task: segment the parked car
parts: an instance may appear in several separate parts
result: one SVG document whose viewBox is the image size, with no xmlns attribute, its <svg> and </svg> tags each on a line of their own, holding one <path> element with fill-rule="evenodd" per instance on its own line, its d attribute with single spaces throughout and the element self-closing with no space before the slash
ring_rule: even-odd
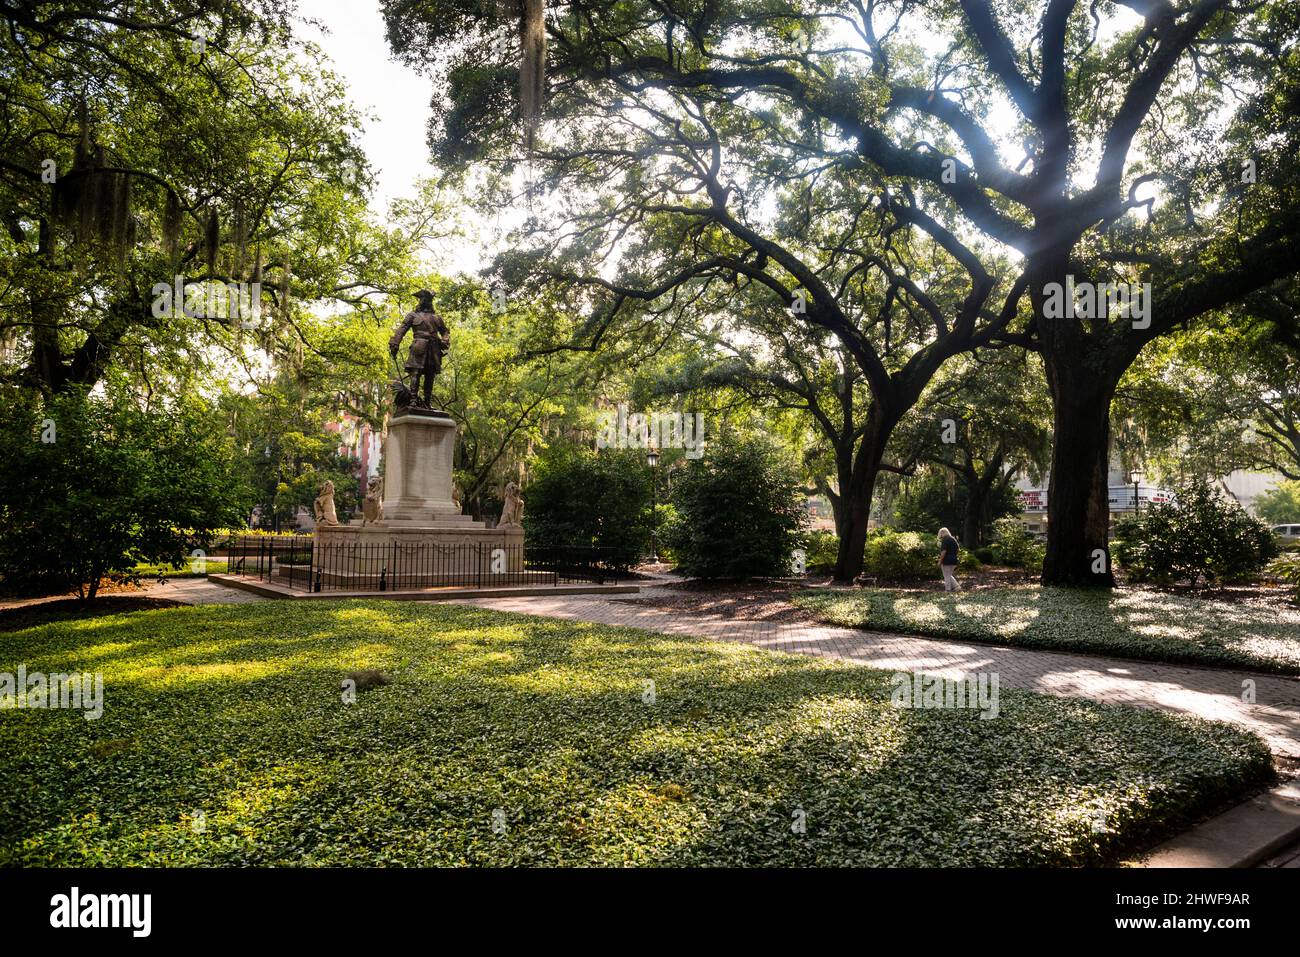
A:
<svg viewBox="0 0 1300 957">
<path fill-rule="evenodd" d="M 1287 543 L 1300 541 L 1300 524 L 1289 524 L 1287 525 L 1277 525 L 1272 527 L 1272 532 L 1279 537 L 1282 541 Z"/>
</svg>

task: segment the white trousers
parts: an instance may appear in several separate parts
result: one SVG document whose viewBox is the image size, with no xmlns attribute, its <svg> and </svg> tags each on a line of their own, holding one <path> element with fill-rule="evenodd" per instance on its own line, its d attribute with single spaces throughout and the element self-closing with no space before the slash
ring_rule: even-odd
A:
<svg viewBox="0 0 1300 957">
<path fill-rule="evenodd" d="M 955 577 L 956 565 L 940 565 L 944 580 L 944 587 L 945 591 L 961 591 L 961 586 Z"/>
</svg>

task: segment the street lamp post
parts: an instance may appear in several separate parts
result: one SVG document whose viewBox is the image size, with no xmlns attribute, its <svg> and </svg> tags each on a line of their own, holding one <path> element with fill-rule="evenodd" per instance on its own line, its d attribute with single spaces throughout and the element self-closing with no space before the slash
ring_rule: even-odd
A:
<svg viewBox="0 0 1300 957">
<path fill-rule="evenodd" d="M 1140 510 L 1139 484 L 1144 472 L 1140 470 L 1134 470 L 1129 474 L 1134 488 L 1134 514 L 1136 518 Z"/>
<path fill-rule="evenodd" d="M 652 563 L 657 564 L 659 560 L 657 553 L 657 468 L 659 460 L 659 453 L 651 448 L 647 453 L 646 460 L 651 471 L 652 505 L 651 554 L 650 559 Z"/>
</svg>

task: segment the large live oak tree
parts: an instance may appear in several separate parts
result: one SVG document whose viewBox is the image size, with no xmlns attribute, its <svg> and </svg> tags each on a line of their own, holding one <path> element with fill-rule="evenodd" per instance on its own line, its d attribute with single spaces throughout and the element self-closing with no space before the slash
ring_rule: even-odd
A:
<svg viewBox="0 0 1300 957">
<path fill-rule="evenodd" d="M 531 164 L 491 183 L 510 201 L 509 185 L 525 178 L 533 211 L 520 254 L 498 271 L 517 293 L 539 278 L 569 286 L 574 304 L 590 312 L 571 344 L 592 349 L 610 335 L 636 333 L 648 318 L 685 315 L 722 281 L 763 286 L 781 303 L 802 292 L 807 308 L 791 320 L 825 329 L 850 355 L 870 389 L 871 407 L 842 490 L 850 513 L 836 576 L 857 573 L 872 488 L 890 432 L 943 362 L 958 352 L 995 341 L 1041 352 L 1055 411 L 1045 582 L 1109 585 L 1107 477 L 1110 401 L 1125 369 L 1151 340 L 1287 276 L 1300 268 L 1296 184 L 1298 15 L 1293 3 L 1197 0 L 1126 3 L 826 0 L 800 2 L 575 2 L 552 5 L 548 23 L 548 114 Z M 444 162 L 493 161 L 508 174 L 520 141 L 510 14 L 474 0 L 389 0 L 384 4 L 393 48 L 416 63 L 432 61 L 448 95 L 437 95 L 435 144 Z M 1150 316 L 1053 317 L 1047 308 L 1052 287 L 1070 282 L 1151 282 Z M 888 325 L 912 322 L 905 356 L 891 348 Z M 935 250 L 943 251 L 951 268 L 934 270 Z"/>
</svg>

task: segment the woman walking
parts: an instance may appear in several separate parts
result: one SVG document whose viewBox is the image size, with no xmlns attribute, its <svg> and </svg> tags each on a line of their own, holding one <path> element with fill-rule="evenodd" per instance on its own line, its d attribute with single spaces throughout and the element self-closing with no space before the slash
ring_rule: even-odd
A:
<svg viewBox="0 0 1300 957">
<path fill-rule="evenodd" d="M 955 572 L 958 562 L 958 552 L 959 548 L 957 540 L 953 537 L 948 528 L 944 527 L 939 530 L 938 539 L 941 548 L 940 565 L 944 581 L 944 591 L 961 591 L 961 586 L 955 577 Z"/>
</svg>

